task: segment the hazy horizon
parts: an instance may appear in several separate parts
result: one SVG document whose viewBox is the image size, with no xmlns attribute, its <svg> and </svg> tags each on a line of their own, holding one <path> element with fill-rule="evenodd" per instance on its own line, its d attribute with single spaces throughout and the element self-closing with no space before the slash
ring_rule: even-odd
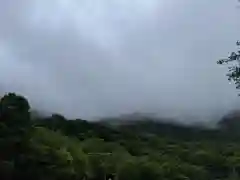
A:
<svg viewBox="0 0 240 180">
<path fill-rule="evenodd" d="M 42 111 L 58 112 L 68 117 L 88 119 L 121 115 L 135 112 L 152 113 L 162 116 L 177 117 L 187 117 L 184 119 L 206 120 L 221 116 L 232 109 L 237 109 L 240 104 L 234 85 L 230 85 L 226 77 L 227 67 L 217 65 L 216 61 L 227 56 L 230 52 L 236 49 L 235 44 L 239 37 L 239 25 L 240 10 L 235 0 L 192 1 L 188 0 L 134 0 L 130 1 L 124 0 L 30 0 L 0 0 L 0 92 L 14 92 L 27 96 L 33 108 Z"/>
</svg>

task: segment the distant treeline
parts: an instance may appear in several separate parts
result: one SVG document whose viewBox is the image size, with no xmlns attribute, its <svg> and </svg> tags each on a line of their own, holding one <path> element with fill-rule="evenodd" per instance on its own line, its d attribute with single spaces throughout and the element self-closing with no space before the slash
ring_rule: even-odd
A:
<svg viewBox="0 0 240 180">
<path fill-rule="evenodd" d="M 2 97 L 0 101 L 0 180 L 7 180 L 29 179 L 40 180 L 80 180 L 84 179 L 93 180 L 103 180 L 107 179 L 126 180 L 228 180 L 240 179 L 240 119 L 237 112 L 233 114 L 226 116 L 219 123 L 219 128 L 215 129 L 205 129 L 201 127 L 193 127 L 177 125 L 177 124 L 159 122 L 149 119 L 127 123 L 120 123 L 113 125 L 107 121 L 91 122 L 79 119 L 73 120 L 68 120 L 63 115 L 54 114 L 48 117 L 43 117 L 36 115 L 32 115 L 30 106 L 28 100 L 22 96 L 10 93 Z"/>
</svg>

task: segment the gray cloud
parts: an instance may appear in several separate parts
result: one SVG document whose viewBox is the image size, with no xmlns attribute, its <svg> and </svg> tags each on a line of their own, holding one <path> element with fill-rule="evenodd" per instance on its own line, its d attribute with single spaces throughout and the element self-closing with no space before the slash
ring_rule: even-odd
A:
<svg viewBox="0 0 240 180">
<path fill-rule="evenodd" d="M 240 26 L 238 22 L 240 12 L 236 7 L 236 2 L 223 0 L 214 1 L 166 0 L 110 0 L 60 0 L 34 0 L 10 1 L 0 0 L 0 90 L 4 92 L 9 91 L 15 91 L 26 95 L 30 100 L 34 108 L 59 112 L 71 117 L 81 117 L 90 119 L 94 117 L 109 116 L 138 111 L 155 113 L 174 116 L 195 115 L 203 119 L 217 114 L 220 115 L 239 105 L 234 86 L 229 85 L 225 77 L 226 68 L 217 66 L 216 61 L 234 49 L 234 44 L 238 37 L 238 30 Z"/>
</svg>

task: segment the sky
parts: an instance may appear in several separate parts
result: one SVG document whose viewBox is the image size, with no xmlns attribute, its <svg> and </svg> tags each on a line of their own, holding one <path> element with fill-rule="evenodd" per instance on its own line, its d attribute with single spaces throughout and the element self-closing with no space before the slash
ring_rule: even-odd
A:
<svg viewBox="0 0 240 180">
<path fill-rule="evenodd" d="M 198 119 L 207 120 L 213 117 L 222 115 L 232 109 L 238 108 L 240 104 L 234 85 L 230 85 L 226 77 L 227 67 L 217 65 L 216 61 L 227 56 L 232 51 L 236 49 L 235 44 L 239 37 L 240 22 L 239 24 L 240 10 L 236 0 L 204 0 L 198 1 L 184 0 L 52 0 L 0 0 L 0 93 L 13 92 L 21 94 L 28 98 L 33 108 L 42 111 L 57 112 L 71 118 L 82 118 L 91 120 L 99 117 L 114 116 L 136 112 L 154 113 L 160 116 L 183 117 L 191 121 Z"/>
</svg>

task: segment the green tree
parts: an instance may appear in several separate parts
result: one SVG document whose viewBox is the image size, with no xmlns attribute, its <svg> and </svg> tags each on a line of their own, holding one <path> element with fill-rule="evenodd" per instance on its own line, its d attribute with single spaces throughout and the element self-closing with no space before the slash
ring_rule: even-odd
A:
<svg viewBox="0 0 240 180">
<path fill-rule="evenodd" d="M 239 50 L 235 52 L 232 52 L 228 58 L 221 59 L 218 61 L 216 62 L 219 64 L 229 64 L 230 62 L 234 62 L 230 65 L 229 65 L 228 70 L 229 68 L 229 73 L 227 73 L 227 76 L 229 81 L 233 81 L 235 84 L 237 89 L 240 89 L 240 50 Z M 239 41 L 236 44 L 238 48 L 240 46 L 240 42 Z"/>
<path fill-rule="evenodd" d="M 84 175 L 86 171 L 86 164 L 87 158 L 81 149 L 81 147 L 78 141 L 72 138 L 67 137 L 58 132 L 54 132 L 50 130 L 43 128 L 33 128 L 26 139 L 26 143 L 21 154 L 15 163 L 17 170 L 17 176 L 21 178 L 32 178 L 41 180 L 44 179 L 52 179 L 56 180 L 67 179 L 81 179 Z"/>
<path fill-rule="evenodd" d="M 141 177 L 136 160 L 132 159 L 130 159 L 128 160 L 119 167 L 119 169 L 117 173 L 117 179 L 120 180 L 140 180 Z"/>
<path fill-rule="evenodd" d="M 0 103 L 0 120 L 7 125 L 16 126 L 24 125 L 30 121 L 30 116 L 29 109 L 30 111 L 30 106 L 27 99 L 25 97 L 18 95 L 17 95 L 14 93 L 9 93 L 7 94 L 1 98 Z"/>
<path fill-rule="evenodd" d="M 106 157 L 105 158 L 106 154 L 108 157 L 108 154 L 98 153 L 89 153 L 88 156 L 88 168 L 87 175 L 90 180 L 105 180 L 106 174 L 106 170 L 104 166 L 104 162 Z"/>
<path fill-rule="evenodd" d="M 117 179 L 120 180 L 144 180 L 148 179 L 155 180 L 159 180 L 163 179 L 163 172 L 161 168 L 160 169 L 160 164 L 159 164 L 156 162 L 149 161 L 149 159 L 145 157 L 139 158 L 132 158 L 134 157 L 124 160 L 126 161 L 122 163 L 117 172 Z"/>
</svg>

